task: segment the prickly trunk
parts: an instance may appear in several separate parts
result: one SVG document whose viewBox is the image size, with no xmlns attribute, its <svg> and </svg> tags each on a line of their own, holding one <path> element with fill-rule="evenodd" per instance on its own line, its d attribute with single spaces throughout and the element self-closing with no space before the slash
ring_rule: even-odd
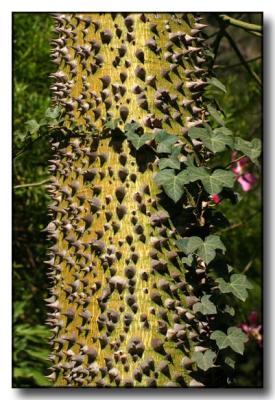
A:
<svg viewBox="0 0 275 400">
<path fill-rule="evenodd" d="M 186 269 L 179 257 L 175 242 L 180 236 L 170 216 L 171 204 L 153 180 L 154 173 L 158 170 L 159 157 L 148 144 L 161 129 L 172 135 L 177 134 L 183 141 L 188 128 L 202 124 L 204 110 L 201 101 L 201 91 L 205 83 L 204 54 L 201 33 L 204 26 L 197 17 L 189 14 L 102 14 L 67 14 L 55 16 L 57 37 L 53 41 L 53 58 L 58 66 L 53 86 L 54 102 L 62 108 L 62 120 L 51 144 L 55 154 L 51 161 L 52 181 L 49 188 L 53 201 L 49 208 L 53 218 L 48 227 L 49 234 L 54 243 L 50 249 L 49 275 L 52 282 L 51 297 L 48 301 L 50 312 L 48 322 L 53 331 L 51 360 L 53 364 L 50 377 L 56 386 L 198 386 L 203 385 L 193 378 L 191 358 L 194 350 L 200 351 L 199 340 L 207 329 L 207 324 L 198 320 L 192 310 L 195 299 L 192 285 L 186 280 Z M 143 143 L 135 143 L 127 139 L 128 131 Z"/>
</svg>

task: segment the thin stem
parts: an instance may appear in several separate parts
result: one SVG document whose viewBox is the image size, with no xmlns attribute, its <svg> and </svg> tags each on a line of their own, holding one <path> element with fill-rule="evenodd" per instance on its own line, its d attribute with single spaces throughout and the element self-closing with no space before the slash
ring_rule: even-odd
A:
<svg viewBox="0 0 275 400">
<path fill-rule="evenodd" d="M 48 178 L 44 180 L 39 182 L 30 183 L 18 185 L 14 186 L 13 189 L 16 189 L 28 187 L 34 187 L 43 185 L 50 181 L 50 178 Z"/>
<path fill-rule="evenodd" d="M 237 162 L 246 157 L 248 156 L 245 155 L 243 155 L 238 158 L 228 163 L 225 167 L 226 170 L 231 165 Z"/>
<path fill-rule="evenodd" d="M 261 80 L 259 77 L 250 67 L 249 65 L 244 58 L 240 51 L 238 47 L 232 38 L 228 33 L 227 31 L 224 31 L 224 35 L 227 39 L 232 47 L 236 53 L 240 60 L 242 65 L 246 68 L 248 72 L 253 78 L 257 83 L 260 87 L 262 84 Z"/>
<path fill-rule="evenodd" d="M 242 63 L 235 63 L 237 64 L 227 65 L 218 65 L 214 66 L 214 69 L 224 69 L 233 68 L 243 65 Z M 261 56 L 257 56 L 257 57 L 247 60 L 246 59 L 246 63 L 250 63 L 258 60 L 262 58 Z"/>
<path fill-rule="evenodd" d="M 250 31 L 258 32 L 262 32 L 263 28 L 261 25 L 253 24 L 243 21 L 233 18 L 227 15 L 219 15 L 220 18 L 224 21 L 225 21 L 231 25 L 244 29 Z"/>
</svg>

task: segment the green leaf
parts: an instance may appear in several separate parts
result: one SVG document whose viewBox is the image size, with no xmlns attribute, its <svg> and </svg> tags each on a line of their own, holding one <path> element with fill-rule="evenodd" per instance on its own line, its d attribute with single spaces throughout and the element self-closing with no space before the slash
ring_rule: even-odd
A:
<svg viewBox="0 0 275 400">
<path fill-rule="evenodd" d="M 25 125 L 27 125 L 27 130 L 31 133 L 29 134 L 33 135 L 38 132 L 38 131 L 40 127 L 40 125 L 36 120 L 32 119 L 33 120 L 28 120 L 30 121 L 25 122 Z"/>
<path fill-rule="evenodd" d="M 49 355 L 49 351 L 45 350 L 43 350 L 40 348 L 36 350 L 32 349 L 27 349 L 25 350 L 28 355 L 32 358 L 34 359 L 46 363 L 44 362 L 48 362 L 47 358 Z"/>
<path fill-rule="evenodd" d="M 54 107 L 56 108 L 48 108 L 45 113 L 45 118 L 50 119 L 57 119 L 59 116 L 61 112 L 61 108 L 58 106 Z"/>
<path fill-rule="evenodd" d="M 223 312 L 224 310 L 224 312 L 230 314 L 228 315 L 234 316 L 235 314 L 235 309 L 232 307 L 228 305 L 227 304 L 224 308 Z"/>
<path fill-rule="evenodd" d="M 210 85 L 215 87 L 219 89 L 225 93 L 227 92 L 225 86 L 216 78 L 214 77 L 212 78 L 207 81 L 208 85 Z"/>
<path fill-rule="evenodd" d="M 172 179 L 174 175 L 174 171 L 170 169 L 166 169 L 161 171 L 154 176 L 154 179 L 158 186 L 161 186 L 165 184 L 170 180 Z"/>
<path fill-rule="evenodd" d="M 213 131 L 213 132 L 218 133 L 220 133 L 224 135 L 232 136 L 233 134 L 233 132 L 224 126 L 216 128 Z"/>
<path fill-rule="evenodd" d="M 30 367 L 27 368 L 25 367 L 21 368 L 14 368 L 13 374 L 14 376 L 14 378 L 25 378 L 23 379 L 29 378 L 33 379 L 34 382 L 39 386 L 49 386 L 51 385 L 49 381 L 42 373 L 35 369 Z"/>
<path fill-rule="evenodd" d="M 159 153 L 171 153 L 173 148 L 172 146 L 178 141 L 178 137 L 176 136 L 169 135 L 169 137 L 168 137 L 164 140 L 159 143 L 156 150 Z"/>
<path fill-rule="evenodd" d="M 197 251 L 197 255 L 207 264 L 208 264 L 215 258 L 216 254 L 216 250 L 220 249 L 223 253 L 224 253 L 226 249 L 219 236 L 215 235 L 209 235 L 205 240 L 203 244 L 199 247 Z"/>
<path fill-rule="evenodd" d="M 235 295 L 238 298 L 243 301 L 245 301 L 248 295 L 247 289 L 252 289 L 252 284 L 248 281 L 246 276 L 242 274 L 232 274 L 230 278 L 230 282 L 226 282 L 223 278 L 219 278 L 215 280 L 219 285 L 219 290 L 223 293 L 231 293 Z"/>
<path fill-rule="evenodd" d="M 205 179 L 209 177 L 209 173 L 207 171 L 204 167 L 198 167 L 189 164 L 187 170 L 189 177 L 189 181 L 192 182 L 196 181 L 197 180 L 201 180 Z"/>
<path fill-rule="evenodd" d="M 210 175 L 200 178 L 203 185 L 205 189 L 208 193 L 212 195 L 214 194 L 218 194 L 222 191 L 223 187 L 230 187 L 230 188 L 234 186 L 235 178 L 235 177 L 232 171 L 228 171 L 220 169 L 217 169 Z"/>
<path fill-rule="evenodd" d="M 154 179 L 159 186 L 162 186 L 166 194 L 175 202 L 177 202 L 181 197 L 184 191 L 184 184 L 189 183 L 187 171 L 185 170 L 181 172 L 177 175 L 175 175 L 175 171 L 170 169 L 166 169 L 161 171 L 154 177 Z"/>
<path fill-rule="evenodd" d="M 234 327 L 230 327 L 227 331 L 227 335 L 223 332 L 218 330 L 213 332 L 210 337 L 210 339 L 215 340 L 217 345 L 218 346 L 220 350 L 225 348 L 230 347 L 236 352 L 240 354 L 243 354 L 244 350 L 244 345 L 248 340 L 248 339 L 244 332 L 239 328 Z"/>
<path fill-rule="evenodd" d="M 201 299 L 201 301 L 195 304 L 194 303 L 193 310 L 195 313 L 199 312 L 204 315 L 209 315 L 218 313 L 216 307 L 213 302 L 212 302 L 208 299 L 212 296 L 208 295 L 204 295 Z"/>
<path fill-rule="evenodd" d="M 216 121 L 217 122 L 221 125 L 224 126 L 224 121 L 221 117 L 219 112 L 214 107 L 210 105 L 208 105 L 207 108 L 210 114 Z"/>
<path fill-rule="evenodd" d="M 207 264 L 208 264 L 215 258 L 216 254 L 216 250 L 220 249 L 224 253 L 226 249 L 219 237 L 215 235 L 209 235 L 204 241 L 200 238 L 195 236 L 188 238 L 177 240 L 176 243 L 179 249 L 185 252 L 186 254 L 195 253 Z"/>
<path fill-rule="evenodd" d="M 230 368 L 234 369 L 235 367 L 235 361 L 230 357 L 226 357 L 225 360 L 225 364 L 227 364 Z"/>
<path fill-rule="evenodd" d="M 110 118 L 107 122 L 106 120 L 105 127 L 106 128 L 111 130 L 115 130 L 117 127 L 120 120 L 121 119 L 117 118 L 113 120 L 111 119 Z"/>
<path fill-rule="evenodd" d="M 191 254 L 186 257 L 183 257 L 182 260 L 182 262 L 189 266 L 191 266 L 193 261 L 193 257 Z"/>
<path fill-rule="evenodd" d="M 235 148 L 236 150 L 240 150 L 242 152 L 252 160 L 250 161 L 256 162 L 261 153 L 261 140 L 257 138 L 255 138 L 251 141 L 246 141 L 240 137 L 236 137 L 235 140 Z"/>
<path fill-rule="evenodd" d="M 186 254 L 191 254 L 195 252 L 199 247 L 203 245 L 203 241 L 201 238 L 194 236 L 191 237 L 177 240 L 176 243 L 177 247 Z"/>
<path fill-rule="evenodd" d="M 150 134 L 146 134 L 146 133 L 141 136 L 131 132 L 127 132 L 126 135 L 127 138 L 135 148 L 137 150 L 139 150 L 145 143 L 151 139 L 152 139 L 152 136 Z"/>
<path fill-rule="evenodd" d="M 172 136 L 169 134 L 164 130 L 160 130 L 155 136 L 155 140 L 157 144 L 161 143 L 162 141 L 166 141 L 165 140 L 170 138 Z"/>
<path fill-rule="evenodd" d="M 170 157 L 168 158 L 164 158 L 160 159 L 159 164 L 160 171 L 161 170 L 166 168 L 179 169 L 180 169 L 180 161 L 176 158 Z"/>
<path fill-rule="evenodd" d="M 211 350 L 207 350 L 205 353 L 199 352 L 195 352 L 192 356 L 192 361 L 194 361 L 197 365 L 198 367 L 204 371 L 206 371 L 210 368 L 214 366 L 214 360 L 216 357 L 216 353 Z"/>
<path fill-rule="evenodd" d="M 209 149 L 214 153 L 221 152 L 225 150 L 227 146 L 232 148 L 233 146 L 233 141 L 232 137 L 219 131 L 205 130 L 207 129 L 201 128 L 196 128 L 194 127 L 190 129 L 188 133 L 191 139 L 196 139 L 198 138 L 202 140 L 203 145 L 207 147 Z"/>
<path fill-rule="evenodd" d="M 168 182 L 167 180 L 165 184 L 163 184 L 163 188 L 165 192 L 175 203 L 181 198 L 184 191 L 184 185 L 189 182 L 188 177 L 186 170 L 185 170 L 176 175 L 174 175 Z"/>
<path fill-rule="evenodd" d="M 140 125 L 136 122 L 132 122 L 134 123 L 127 123 L 125 126 L 125 134 L 135 133 L 140 127 Z"/>
</svg>

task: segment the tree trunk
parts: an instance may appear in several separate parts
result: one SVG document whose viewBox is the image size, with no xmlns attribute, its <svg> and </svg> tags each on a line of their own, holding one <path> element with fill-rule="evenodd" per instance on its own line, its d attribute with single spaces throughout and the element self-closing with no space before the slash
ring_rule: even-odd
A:
<svg viewBox="0 0 275 400">
<path fill-rule="evenodd" d="M 62 107 L 63 119 L 57 137 L 52 144 L 55 153 L 50 168 L 53 174 L 52 182 L 49 188 L 53 201 L 49 207 L 53 218 L 48 227 L 49 236 L 56 242 L 50 249 L 50 266 L 51 290 L 49 322 L 53 332 L 52 372 L 50 376 L 56 386 L 198 386 L 203 385 L 192 378 L 192 354 L 205 327 L 196 318 L 191 308 L 195 300 L 193 287 L 186 282 L 186 269 L 179 257 L 175 244 L 179 234 L 170 217 L 171 206 L 152 178 L 158 167 L 159 158 L 150 146 L 130 143 L 124 132 L 139 136 L 145 132 L 150 135 L 162 129 L 185 140 L 184 135 L 190 127 L 201 124 L 204 112 L 201 102 L 201 89 L 205 83 L 204 50 L 200 33 L 204 26 L 192 14 L 131 14 L 103 13 L 98 14 L 64 14 L 55 16 L 58 38 L 54 39 L 53 57 L 59 68 L 52 87 L 55 103 Z"/>
</svg>

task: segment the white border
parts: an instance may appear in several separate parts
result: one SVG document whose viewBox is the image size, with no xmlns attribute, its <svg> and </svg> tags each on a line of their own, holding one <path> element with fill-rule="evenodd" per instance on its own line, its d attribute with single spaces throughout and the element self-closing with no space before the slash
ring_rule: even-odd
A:
<svg viewBox="0 0 275 400">
<path fill-rule="evenodd" d="M 167 1 L 153 0 L 124 1 L 118 0 L 113 1 L 107 0 L 94 1 L 80 0 L 60 0 L 56 1 L 32 0 L 1 0 L 0 7 L 0 15 L 1 61 L 0 68 L 1 108 L 2 112 L 0 136 L 0 183 L 0 221 L 1 225 L 0 234 L 1 254 L 0 317 L 1 350 L 0 355 L 0 388 L 1 398 L 6 400 L 32 397 L 36 399 L 41 397 L 53 400 L 60 397 L 68 398 L 77 397 L 107 398 L 126 397 L 162 397 L 171 395 L 175 397 L 198 398 L 218 397 L 248 399 L 255 396 L 270 399 L 274 398 L 274 386 L 272 380 L 272 373 L 275 369 L 270 366 L 266 366 L 265 374 L 269 375 L 271 388 L 262 392 L 257 390 L 228 391 L 221 393 L 214 390 L 209 393 L 206 389 L 200 392 L 190 391 L 175 391 L 168 393 L 163 390 L 142 392 L 138 391 L 126 391 L 122 393 L 108 392 L 101 393 L 84 390 L 82 395 L 65 390 L 57 392 L 37 390 L 29 390 L 11 389 L 11 70 L 11 11 L 157 11 L 228 11 L 264 11 L 264 17 L 265 23 L 268 27 L 267 33 L 273 36 L 267 42 L 273 45 L 264 51 L 272 54 L 268 58 L 271 64 L 264 69 L 269 71 L 269 76 L 265 76 L 265 88 L 270 96 L 265 100 L 272 103 L 267 109 L 271 111 L 271 116 L 265 116 L 266 135 L 275 135 L 273 114 L 275 88 L 274 83 L 274 75 L 271 71 L 275 71 L 274 58 L 274 20 L 275 14 L 272 0 L 255 0 L 243 1 L 235 0 L 211 1 L 199 0 L 189 2 L 171 0 Z M 266 221 L 270 227 L 274 226 L 274 178 L 275 174 L 274 139 L 265 140 L 272 149 L 266 149 L 266 154 L 271 157 L 270 162 L 266 163 L 265 174 L 269 177 L 266 181 L 273 189 L 266 188 L 266 195 L 271 196 L 268 202 L 271 206 Z M 275 261 L 272 253 L 271 259 L 266 259 L 266 268 L 272 268 L 272 272 L 267 274 L 273 283 L 267 285 L 270 291 L 270 298 L 266 298 L 267 308 L 272 310 L 274 302 L 274 277 Z M 269 346 L 274 342 L 274 320 L 273 315 L 266 315 L 265 320 L 269 330 Z M 274 360 L 274 347 L 266 349 L 266 355 L 269 360 Z M 273 238 L 274 234 L 273 230 L 266 227 L 265 232 Z M 271 368 L 270 375 L 267 369 Z M 271 217 L 273 224 L 269 223 Z M 269 240 L 270 248 L 272 242 Z M 268 317 L 272 317 L 271 322 Z"/>
</svg>

